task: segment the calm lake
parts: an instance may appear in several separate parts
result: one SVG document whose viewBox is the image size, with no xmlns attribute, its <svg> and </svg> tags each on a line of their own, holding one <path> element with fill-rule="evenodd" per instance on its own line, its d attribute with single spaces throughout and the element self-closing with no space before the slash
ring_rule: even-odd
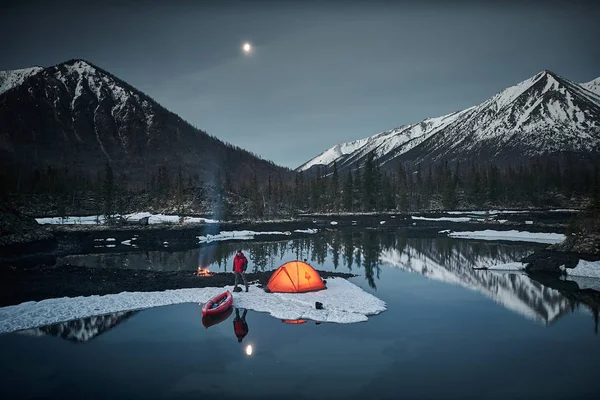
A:
<svg viewBox="0 0 600 400">
<path fill-rule="evenodd" d="M 292 259 L 306 259 L 317 269 L 351 272 L 360 275 L 349 280 L 387 303 L 388 310 L 360 324 L 306 323 L 289 324 L 264 313 L 247 311 L 248 334 L 238 343 L 233 326 L 234 312 L 226 321 L 205 329 L 199 304 L 184 304 L 92 318 L 0 336 L 0 373 L 3 377 L 0 393 L 1 399 L 31 398 L 142 398 L 146 399 L 211 398 L 245 398 L 268 399 L 295 398 L 492 399 L 596 399 L 600 393 L 600 340 L 591 311 L 521 274 L 473 269 L 516 261 L 543 245 L 526 243 L 504 243 L 444 238 L 407 238 L 391 233 L 370 231 L 320 234 L 309 238 L 276 242 L 215 243 L 185 252 L 149 252 L 72 256 L 57 261 L 94 268 L 122 268 L 168 270 L 193 270 L 206 265 L 213 271 L 230 271 L 235 249 L 242 248 L 250 260 L 249 269 L 271 270 Z"/>
</svg>

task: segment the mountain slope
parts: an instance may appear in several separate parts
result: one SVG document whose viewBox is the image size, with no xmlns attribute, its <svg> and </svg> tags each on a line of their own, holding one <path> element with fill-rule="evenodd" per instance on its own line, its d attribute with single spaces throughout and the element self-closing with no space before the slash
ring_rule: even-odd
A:
<svg viewBox="0 0 600 400">
<path fill-rule="evenodd" d="M 44 69 L 40 67 L 33 67 L 29 68 L 7 71 L 0 71 L 0 95 L 17 86 L 21 85 L 25 79 L 38 73 Z"/>
<path fill-rule="evenodd" d="M 98 174 L 103 174 L 107 161 L 130 188 L 141 188 L 160 167 L 165 167 L 173 181 L 180 166 L 185 179 L 194 176 L 205 181 L 213 181 L 217 175 L 226 173 L 240 180 L 249 179 L 255 173 L 260 181 L 268 176 L 285 174 L 286 170 L 260 159 L 246 151 L 227 144 L 193 127 L 178 116 L 162 107 L 148 96 L 100 68 L 82 60 L 72 60 L 49 68 L 4 72 L 2 87 L 8 89 L 0 95 L 0 163 L 5 171 L 17 171 L 18 176 L 8 177 L 23 183 L 49 168 L 55 171 L 68 171 L 70 175 L 96 181 Z"/>
<path fill-rule="evenodd" d="M 453 160 L 511 160 L 529 156 L 570 152 L 594 155 L 600 153 L 600 98 L 589 91 L 596 88 L 594 81 L 587 84 L 588 89 L 546 70 L 516 85 L 504 90 L 477 106 L 439 118 L 428 119 L 418 124 L 402 127 L 348 144 L 337 145 L 299 167 L 298 170 L 306 170 L 316 165 L 331 166 L 334 160 L 344 167 L 353 167 L 362 162 L 370 151 L 374 151 L 376 160 L 384 167 L 393 168 L 400 162 L 420 163 L 438 161 L 442 159 Z M 337 151 L 345 148 L 349 151 Z"/>
<path fill-rule="evenodd" d="M 470 109 L 435 118 L 429 118 L 417 124 L 403 126 L 363 139 L 334 146 L 308 162 L 299 167 L 298 170 L 306 170 L 316 165 L 332 165 L 335 159 L 340 167 L 349 166 L 361 161 L 371 152 L 375 152 L 377 158 L 392 158 L 408 151 L 417 146 L 424 141 L 447 126 L 463 116 Z"/>
<path fill-rule="evenodd" d="M 590 91 L 600 96 L 600 77 L 597 78 L 591 81 L 584 83 L 582 83 L 579 85 Z"/>
</svg>

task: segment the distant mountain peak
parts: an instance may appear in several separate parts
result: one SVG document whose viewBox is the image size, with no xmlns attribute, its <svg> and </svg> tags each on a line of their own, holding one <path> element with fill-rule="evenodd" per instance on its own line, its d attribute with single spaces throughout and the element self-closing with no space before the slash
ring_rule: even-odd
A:
<svg viewBox="0 0 600 400">
<path fill-rule="evenodd" d="M 298 170 L 307 170 L 316 165 L 331 166 L 335 160 L 343 168 L 353 168 L 362 164 L 367 154 L 374 152 L 376 163 L 393 169 L 400 162 L 420 163 L 424 161 L 433 162 L 443 159 L 454 160 L 479 158 L 487 160 L 497 158 L 505 160 L 517 157 L 559 153 L 563 151 L 587 153 L 600 151 L 600 78 L 581 85 L 573 82 L 546 68 L 531 77 L 500 91 L 479 105 L 441 117 L 426 119 L 419 123 L 403 126 L 362 139 L 340 145 L 349 151 L 340 151 L 337 145 L 299 167 Z"/>
<path fill-rule="evenodd" d="M 580 86 L 581 86 L 587 90 L 599 96 L 600 96 L 600 77 L 597 78 L 592 80 L 588 82 L 580 84 Z"/>
<path fill-rule="evenodd" d="M 71 174 L 78 174 L 86 179 L 96 179 L 105 169 L 106 162 L 125 176 L 130 188 L 137 190 L 147 184 L 159 168 L 167 169 L 172 176 L 180 167 L 183 174 L 191 180 L 212 182 L 225 173 L 245 181 L 255 174 L 260 181 L 270 175 L 283 177 L 289 172 L 246 151 L 225 143 L 188 123 L 180 117 L 164 108 L 149 96 L 102 68 L 84 59 L 72 59 L 49 67 L 10 71 L 0 74 L 0 164 L 4 170 L 18 170 L 31 174 L 61 165 Z"/>
</svg>

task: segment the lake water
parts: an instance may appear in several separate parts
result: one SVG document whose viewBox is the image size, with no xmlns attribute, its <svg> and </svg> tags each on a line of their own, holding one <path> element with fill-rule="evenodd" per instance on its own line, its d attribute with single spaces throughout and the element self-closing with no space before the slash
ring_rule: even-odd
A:
<svg viewBox="0 0 600 400">
<path fill-rule="evenodd" d="M 361 275 L 349 280 L 385 301 L 389 310 L 360 324 L 313 323 L 289 324 L 263 313 L 247 312 L 248 333 L 239 344 L 233 329 L 234 314 L 220 324 L 204 328 L 199 304 L 183 304 L 73 322 L 0 336 L 0 373 L 3 377 L 0 393 L 1 398 L 145 398 L 173 399 L 180 398 L 236 398 L 277 399 L 285 398 L 504 399 L 596 399 L 599 394 L 600 341 L 591 312 L 554 290 L 547 288 L 523 275 L 474 270 L 479 267 L 512 262 L 540 247 L 534 244 L 485 242 L 444 238 L 412 239 L 389 233 L 364 232 L 358 233 L 331 233 L 304 239 L 279 242 L 219 243 L 180 253 L 161 252 L 73 256 L 58 262 L 94 267 L 155 269 L 160 270 L 196 269 L 200 265 L 215 271 L 229 271 L 235 249 L 241 247 L 250 258 L 250 269 L 270 270 L 292 259 L 306 259 L 318 269 L 348 271 Z"/>
</svg>

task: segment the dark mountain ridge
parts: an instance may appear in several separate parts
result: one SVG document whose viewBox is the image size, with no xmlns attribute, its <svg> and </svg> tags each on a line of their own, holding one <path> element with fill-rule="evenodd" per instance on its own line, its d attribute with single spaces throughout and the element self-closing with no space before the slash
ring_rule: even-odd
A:
<svg viewBox="0 0 600 400">
<path fill-rule="evenodd" d="M 49 170 L 66 172 L 68 176 L 90 181 L 103 173 L 108 163 L 130 189 L 142 189 L 161 166 L 174 177 L 181 166 L 184 177 L 195 181 L 214 182 L 218 175 L 224 176 L 228 174 L 237 181 L 250 180 L 255 174 L 258 181 L 264 182 L 269 175 L 286 177 L 289 171 L 244 150 L 226 143 L 191 125 L 172 112 L 168 111 L 147 95 L 106 71 L 86 61 L 75 59 L 47 68 L 37 69 L 25 76 L 22 82 L 0 93 L 0 157 L 3 173 L 3 186 L 14 190 L 35 182 L 43 172 Z"/>
</svg>

